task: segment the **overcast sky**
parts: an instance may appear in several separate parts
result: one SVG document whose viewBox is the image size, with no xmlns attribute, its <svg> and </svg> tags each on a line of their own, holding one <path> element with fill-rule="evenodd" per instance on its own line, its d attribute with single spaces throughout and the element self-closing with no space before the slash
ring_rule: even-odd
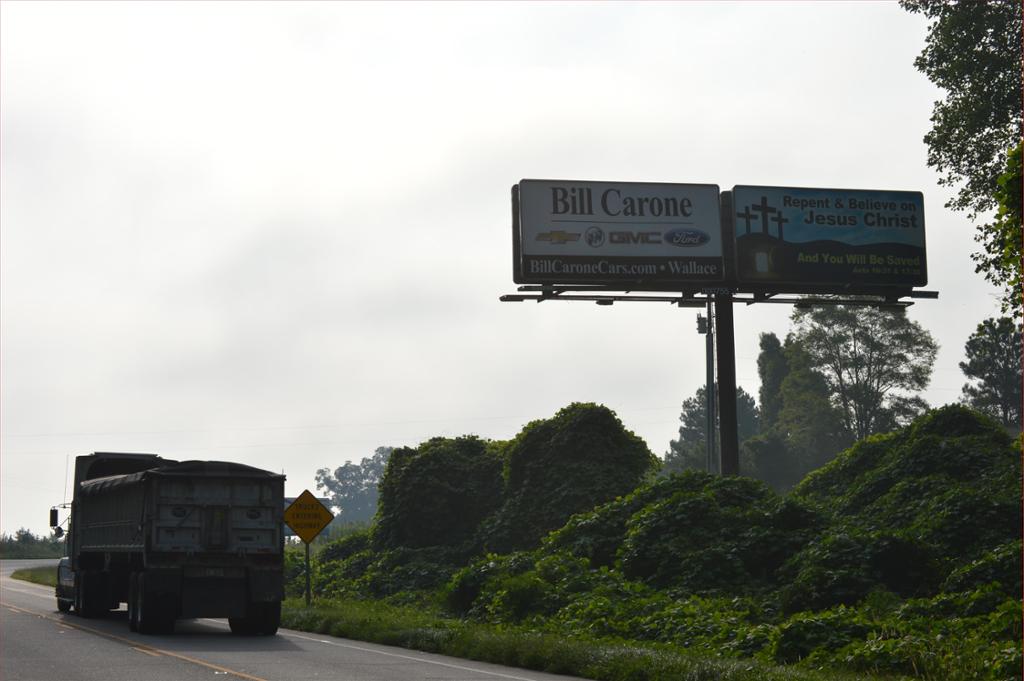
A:
<svg viewBox="0 0 1024 681">
<path fill-rule="evenodd" d="M 941 347 L 926 399 L 935 406 L 959 399 L 964 342 L 980 320 L 998 314 L 997 292 L 972 271 L 973 229 L 964 216 L 942 208 L 951 192 L 937 186 L 922 141 L 938 91 L 911 64 L 924 45 L 926 22 L 892 2 L 702 3 L 79 3 L 3 2 L 0 6 L 0 382 L 0 529 L 45 531 L 48 508 L 66 499 L 65 469 L 74 456 L 95 451 L 143 451 L 170 457 L 237 461 L 286 473 L 288 494 L 315 489 L 314 471 L 371 455 L 378 445 L 412 446 L 434 435 L 506 438 L 573 401 L 605 403 L 660 456 L 677 433 L 680 404 L 704 382 L 704 341 L 696 332 L 696 311 L 663 304 L 500 303 L 499 295 L 513 292 L 509 189 L 522 178 L 741 184 L 907 190 L 924 192 L 931 289 L 941 298 L 916 303 L 908 313 L 934 334 Z M 755 395 L 758 333 L 789 330 L 789 306 L 736 307 L 737 382 Z"/>
</svg>

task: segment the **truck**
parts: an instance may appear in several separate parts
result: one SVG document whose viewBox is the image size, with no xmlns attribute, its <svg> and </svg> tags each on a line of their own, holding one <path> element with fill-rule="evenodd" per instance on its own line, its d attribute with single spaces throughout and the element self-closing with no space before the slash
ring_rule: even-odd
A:
<svg viewBox="0 0 1024 681">
<path fill-rule="evenodd" d="M 236 463 L 217 461 L 173 461 L 153 454 L 98 452 L 76 458 L 72 501 L 66 540 L 66 558 L 61 560 L 57 590 L 58 609 L 86 617 L 99 617 L 126 604 L 130 629 L 144 634 L 173 632 L 175 620 L 202 617 L 227 618 L 232 632 L 239 635 L 274 635 L 279 627 L 284 589 L 284 540 L 283 523 L 284 475 Z M 58 526 L 55 507 L 50 515 L 50 526 Z"/>
</svg>

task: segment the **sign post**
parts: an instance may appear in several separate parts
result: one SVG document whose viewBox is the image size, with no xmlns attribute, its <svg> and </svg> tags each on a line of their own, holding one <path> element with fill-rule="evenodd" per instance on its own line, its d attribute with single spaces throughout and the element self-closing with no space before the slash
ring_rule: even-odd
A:
<svg viewBox="0 0 1024 681">
<path fill-rule="evenodd" d="M 333 515 L 309 490 L 305 490 L 284 512 L 284 521 L 302 540 L 305 544 L 305 559 L 306 587 L 305 598 L 307 608 L 311 603 L 311 579 L 310 556 L 310 544 L 315 538 L 333 519 Z"/>
</svg>

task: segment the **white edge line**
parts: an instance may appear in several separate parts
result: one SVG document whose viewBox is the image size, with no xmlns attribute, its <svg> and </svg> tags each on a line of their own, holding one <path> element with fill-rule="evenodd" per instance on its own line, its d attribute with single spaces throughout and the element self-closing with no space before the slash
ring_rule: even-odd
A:
<svg viewBox="0 0 1024 681">
<path fill-rule="evenodd" d="M 409 655 L 384 651 L 378 649 L 338 642 L 295 633 L 286 633 L 294 630 L 278 631 L 278 635 L 364 652 L 372 653 L 395 658 L 417 662 L 423 662 L 434 665 L 469 672 L 485 674 L 515 681 L 537 681 L 537 677 L 524 677 L 490 671 L 482 669 L 432 660 L 422 656 Z M 202 620 L 222 625 L 221 621 L 205 618 Z M 423 652 L 423 656 L 432 654 Z"/>
<path fill-rule="evenodd" d="M 423 662 L 434 665 L 458 670 L 484 674 L 514 681 L 537 681 L 537 677 L 524 677 L 500 673 L 477 668 L 431 660 L 423 657 L 383 651 L 376 649 L 307 636 L 296 633 L 284 633 L 280 631 L 278 635 L 364 652 L 374 653 L 385 656 L 412 661 Z M 5 584 L 4 591 L 10 590 L 19 593 L 40 597 L 45 597 L 42 593 L 11 588 Z M 48 591 L 45 598 L 55 598 L 52 594 L 52 587 L 47 587 L 26 582 L 25 585 Z M 203 621 L 214 623 L 220 626 L 227 626 L 221 621 L 209 618 L 199 618 Z"/>
<path fill-rule="evenodd" d="M 318 639 L 297 634 L 284 634 L 285 636 L 317 642 L 325 644 L 364 652 L 375 653 L 396 658 L 419 662 L 424 662 L 435 665 L 459 670 L 486 674 L 516 681 L 536 681 L 536 677 L 523 677 L 489 671 L 477 668 L 441 662 L 420 657 L 382 651 L 370 648 L 348 644 L 339 643 L 334 641 Z"/>
</svg>

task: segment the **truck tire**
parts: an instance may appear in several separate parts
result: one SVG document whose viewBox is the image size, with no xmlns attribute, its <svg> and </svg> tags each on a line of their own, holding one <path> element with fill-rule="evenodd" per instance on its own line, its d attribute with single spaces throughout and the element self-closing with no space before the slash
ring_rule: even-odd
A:
<svg viewBox="0 0 1024 681">
<path fill-rule="evenodd" d="M 255 635 L 275 635 L 280 625 L 281 611 L 281 605 L 279 601 L 270 603 L 258 602 L 249 602 L 245 616 L 238 618 L 229 618 L 229 625 L 233 634 L 250 636 Z"/>
<path fill-rule="evenodd" d="M 248 614 L 243 617 L 228 618 L 230 630 L 235 635 L 245 635 L 243 636 L 255 635 L 257 632 L 253 618 Z"/>
<path fill-rule="evenodd" d="M 70 611 L 72 606 L 72 601 L 66 599 L 58 598 L 57 603 L 58 610 L 62 613 L 66 613 Z"/>
<path fill-rule="evenodd" d="M 271 636 L 276 634 L 280 625 L 281 615 L 281 604 L 280 601 L 262 604 L 261 619 L 258 634 Z"/>
<path fill-rule="evenodd" d="M 136 581 L 135 616 L 136 629 L 139 633 L 149 634 L 172 633 L 174 626 L 174 619 L 159 594 L 147 591 L 145 573 L 138 573 Z"/>
</svg>

